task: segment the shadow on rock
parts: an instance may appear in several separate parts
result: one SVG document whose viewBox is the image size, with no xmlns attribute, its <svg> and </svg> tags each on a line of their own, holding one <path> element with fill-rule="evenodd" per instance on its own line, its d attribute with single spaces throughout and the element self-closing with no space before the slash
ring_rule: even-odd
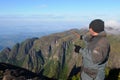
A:
<svg viewBox="0 0 120 80">
<path fill-rule="evenodd" d="M 119 77 L 120 69 L 112 69 L 109 71 L 109 75 L 104 79 L 107 80 L 119 80 L 120 78 Z"/>
</svg>

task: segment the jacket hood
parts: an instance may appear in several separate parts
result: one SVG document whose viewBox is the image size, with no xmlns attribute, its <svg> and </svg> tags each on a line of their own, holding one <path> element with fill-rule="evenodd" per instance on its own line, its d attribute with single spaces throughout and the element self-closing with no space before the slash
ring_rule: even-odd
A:
<svg viewBox="0 0 120 80">
<path fill-rule="evenodd" d="M 99 33 L 98 36 L 105 37 L 107 36 L 106 32 L 104 31 L 103 31 Z"/>
<path fill-rule="evenodd" d="M 107 35 L 105 31 L 103 31 L 97 34 L 99 35 L 96 36 L 92 36 L 89 34 L 87 34 L 83 36 L 83 40 L 87 42 L 91 41 L 93 38 L 102 37 L 106 37 Z"/>
</svg>

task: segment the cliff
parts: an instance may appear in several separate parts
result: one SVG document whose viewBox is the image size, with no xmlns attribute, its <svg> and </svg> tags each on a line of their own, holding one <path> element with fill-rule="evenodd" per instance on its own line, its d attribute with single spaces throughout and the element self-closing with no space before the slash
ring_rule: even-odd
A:
<svg viewBox="0 0 120 80">
<path fill-rule="evenodd" d="M 74 68 L 77 68 L 81 66 L 82 56 L 74 52 L 74 44 L 77 44 L 82 46 L 83 48 L 84 46 L 84 45 L 83 41 L 78 39 L 72 32 L 73 31 L 80 33 L 78 34 L 83 34 L 87 32 L 87 30 L 83 29 L 80 30 L 74 29 L 71 30 L 59 33 L 57 33 L 46 36 L 40 38 L 36 38 L 28 39 L 24 41 L 21 43 L 17 43 L 12 49 L 8 48 L 6 48 L 2 51 L 0 53 L 0 62 L 8 63 L 13 65 L 21 67 L 33 72 L 38 73 L 36 74 L 43 73 L 41 74 L 50 78 L 61 79 L 66 79 L 71 76 L 72 73 L 71 73 Z M 111 34 L 107 37 L 110 42 L 111 46 L 111 51 L 109 61 L 107 65 L 110 69 L 115 68 L 120 68 L 120 51 L 119 47 L 120 43 L 120 39 L 119 35 L 113 35 Z"/>
</svg>

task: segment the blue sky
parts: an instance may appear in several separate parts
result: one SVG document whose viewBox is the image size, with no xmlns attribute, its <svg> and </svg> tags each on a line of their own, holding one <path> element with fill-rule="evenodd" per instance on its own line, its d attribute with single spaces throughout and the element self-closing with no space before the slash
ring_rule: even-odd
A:
<svg viewBox="0 0 120 80">
<path fill-rule="evenodd" d="M 72 27 L 77 26 L 77 27 L 81 26 L 85 26 L 88 25 L 90 21 L 96 18 L 99 18 L 109 22 L 113 22 L 118 24 L 120 20 L 120 0 L 0 0 L 0 27 L 11 26 L 30 26 L 30 25 L 35 27 L 36 26 L 44 25 L 44 27 L 47 23 L 47 27 L 49 24 L 53 26 L 56 25 L 64 26 L 65 25 L 69 25 L 69 23 Z"/>
</svg>

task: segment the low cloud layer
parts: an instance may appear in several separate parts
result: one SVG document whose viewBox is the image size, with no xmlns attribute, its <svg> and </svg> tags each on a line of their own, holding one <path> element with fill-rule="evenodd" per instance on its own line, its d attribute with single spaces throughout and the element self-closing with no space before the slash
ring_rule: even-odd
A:
<svg viewBox="0 0 120 80">
<path fill-rule="evenodd" d="M 120 29 L 120 22 L 115 20 L 108 20 L 110 21 L 106 21 L 105 24 L 106 27 L 111 27 L 115 29 Z"/>
<path fill-rule="evenodd" d="M 108 33 L 115 34 L 120 34 L 119 31 L 120 33 L 120 25 L 119 21 L 113 20 L 108 20 L 110 21 L 105 21 L 106 30 Z"/>
</svg>

